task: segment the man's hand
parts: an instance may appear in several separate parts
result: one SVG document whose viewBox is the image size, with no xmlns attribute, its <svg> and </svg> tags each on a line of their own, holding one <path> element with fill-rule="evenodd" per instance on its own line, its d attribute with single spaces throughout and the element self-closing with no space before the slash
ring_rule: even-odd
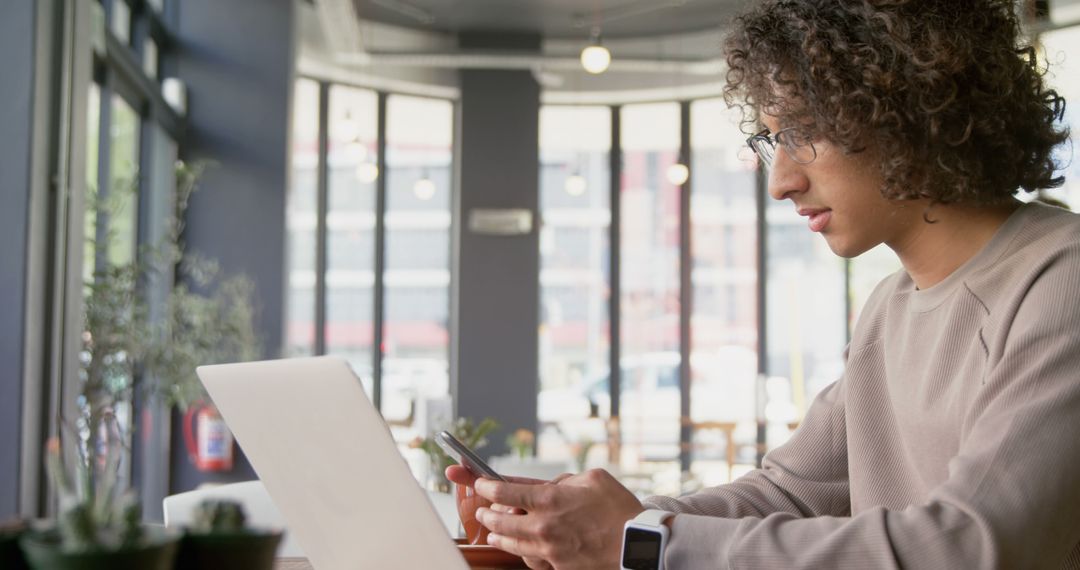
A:
<svg viewBox="0 0 1080 570">
<path fill-rule="evenodd" d="M 488 539 L 489 544 L 524 558 L 531 568 L 553 568 L 557 570 L 570 570 L 578 568 L 619 568 L 623 524 L 644 510 L 639 500 L 604 470 L 591 470 L 583 474 L 562 476 L 547 484 L 533 480 L 515 480 L 509 483 L 471 478 L 478 494 L 494 503 L 491 509 L 482 508 L 477 511 L 477 519 L 492 531 Z M 459 474 L 454 472 L 451 480 L 458 482 Z"/>
</svg>

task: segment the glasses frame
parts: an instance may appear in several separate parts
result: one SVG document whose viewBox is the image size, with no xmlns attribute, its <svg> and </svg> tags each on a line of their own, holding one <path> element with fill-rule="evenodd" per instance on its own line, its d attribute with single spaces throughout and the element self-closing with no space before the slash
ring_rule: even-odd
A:
<svg viewBox="0 0 1080 570">
<path fill-rule="evenodd" d="M 792 139 L 799 133 L 798 127 L 787 127 L 774 134 L 767 128 L 747 138 L 746 143 L 751 150 L 756 154 L 767 168 L 771 167 L 778 147 L 782 147 L 789 157 L 798 164 L 809 164 L 815 161 L 817 157 L 817 152 L 812 140 L 808 137 L 804 137 L 806 142 L 801 144 Z M 810 159 L 800 159 L 798 155 L 800 150 L 810 148 Z M 765 153 L 758 147 L 763 144 L 768 146 L 770 152 Z"/>
</svg>

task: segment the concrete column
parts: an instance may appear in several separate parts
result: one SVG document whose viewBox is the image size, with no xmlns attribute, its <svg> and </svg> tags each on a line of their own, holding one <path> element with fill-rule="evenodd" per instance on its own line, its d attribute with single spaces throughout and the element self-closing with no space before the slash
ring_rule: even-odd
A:
<svg viewBox="0 0 1080 570">
<path fill-rule="evenodd" d="M 483 70 L 461 71 L 460 160 L 460 192 L 456 206 L 457 224 L 454 292 L 455 338 L 453 386 L 457 415 L 477 420 L 491 415 L 503 426 L 480 455 L 488 456 L 506 452 L 505 435 L 517 428 L 537 429 L 539 278 L 538 186 L 539 156 L 538 142 L 540 87 L 529 71 Z M 469 230 L 469 214 L 476 209 L 525 209 L 533 214 L 533 228 L 525 235 L 499 236 L 474 233 Z M 484 33 L 463 33 L 459 39 L 463 49 L 519 49 L 525 52 L 539 52 L 540 38 L 536 35 Z"/>
</svg>

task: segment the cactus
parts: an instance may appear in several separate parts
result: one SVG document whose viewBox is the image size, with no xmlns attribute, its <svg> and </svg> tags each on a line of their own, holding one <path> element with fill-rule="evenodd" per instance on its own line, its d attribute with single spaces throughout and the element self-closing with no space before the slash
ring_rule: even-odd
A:
<svg viewBox="0 0 1080 570">
<path fill-rule="evenodd" d="M 116 445 L 107 446 L 103 461 L 94 468 L 86 461 L 78 461 L 74 478 L 66 471 L 61 455 L 61 446 L 58 438 L 51 438 L 47 444 L 47 468 L 59 498 L 60 510 L 56 528 L 62 549 L 67 551 L 112 550 L 140 544 L 144 538 L 140 506 L 134 492 L 121 489 L 118 472 L 122 450 Z"/>
<path fill-rule="evenodd" d="M 204 501 L 196 508 L 191 529 L 193 532 L 206 534 L 217 533 L 238 533 L 245 530 L 246 516 L 242 505 L 236 501 L 208 499 Z"/>
</svg>

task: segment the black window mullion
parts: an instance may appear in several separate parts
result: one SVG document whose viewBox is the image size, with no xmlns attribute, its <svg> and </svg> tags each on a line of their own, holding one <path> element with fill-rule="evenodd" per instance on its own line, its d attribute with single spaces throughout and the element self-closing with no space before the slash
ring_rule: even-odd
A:
<svg viewBox="0 0 1080 570">
<path fill-rule="evenodd" d="M 755 414 L 757 423 L 756 438 L 757 451 L 756 456 L 757 466 L 761 465 L 767 447 L 767 426 L 764 418 L 765 386 L 762 380 L 769 372 L 768 360 L 767 297 L 768 268 L 767 261 L 768 246 L 767 241 L 767 178 L 763 167 L 759 165 L 755 175 L 755 195 L 757 239 L 757 256 L 756 260 L 758 277 L 757 290 L 757 321 L 758 379 L 755 383 Z"/>
<path fill-rule="evenodd" d="M 316 202 L 316 217 L 315 288 L 314 294 L 315 312 L 315 339 L 314 354 L 319 355 L 326 354 L 326 319 L 327 297 L 326 275 L 327 267 L 327 232 L 328 192 L 329 102 L 330 84 L 320 81 L 319 86 L 318 121 L 318 143 L 316 178 L 317 191 Z"/>
<path fill-rule="evenodd" d="M 608 429 L 609 453 L 609 461 L 616 465 L 620 463 L 621 446 L 620 409 L 621 387 L 621 185 L 622 171 L 621 124 L 621 106 L 611 106 L 611 148 L 609 156 L 609 205 L 611 213 L 610 223 L 609 314 L 609 373 L 610 417 Z"/>
<path fill-rule="evenodd" d="M 385 286 L 384 277 L 386 262 L 386 229 L 385 220 L 387 205 L 387 177 L 388 173 L 386 153 L 387 143 L 386 139 L 387 125 L 387 93 L 378 91 L 377 108 L 377 158 L 378 176 L 376 185 L 375 228 L 374 296 L 373 341 L 373 401 L 376 408 L 381 410 L 382 392 L 382 373 L 384 352 Z"/>
<path fill-rule="evenodd" d="M 692 233 L 690 213 L 692 185 L 689 176 L 680 189 L 679 211 L 680 287 L 679 343 L 680 359 L 679 369 L 680 381 L 680 451 L 679 455 L 681 471 L 686 472 L 690 470 L 692 455 L 691 447 L 693 432 L 691 413 L 691 365 L 692 337 L 691 323 L 693 307 L 692 262 Z M 680 105 L 680 118 L 681 136 L 679 154 L 679 162 L 692 170 L 691 157 L 691 134 L 690 113 L 691 105 L 689 101 L 682 101 Z"/>
</svg>

